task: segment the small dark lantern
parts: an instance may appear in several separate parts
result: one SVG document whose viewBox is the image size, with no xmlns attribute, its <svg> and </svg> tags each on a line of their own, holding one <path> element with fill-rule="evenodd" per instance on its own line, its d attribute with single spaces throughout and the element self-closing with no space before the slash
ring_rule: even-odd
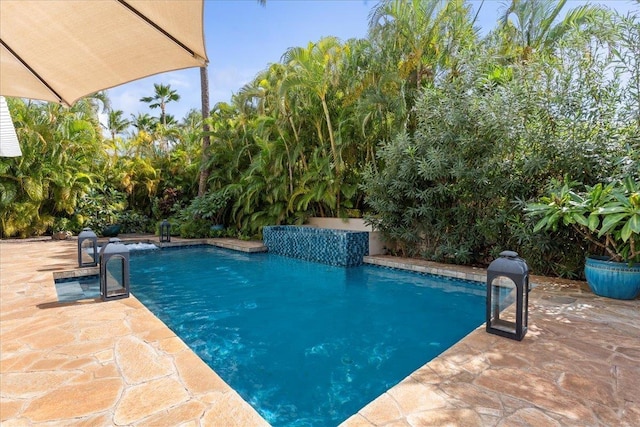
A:
<svg viewBox="0 0 640 427">
<path fill-rule="evenodd" d="M 521 341 L 526 334 L 528 327 L 528 302 L 529 282 L 529 269 L 524 259 L 520 258 L 516 252 L 510 251 L 502 251 L 498 259 L 494 260 L 489 266 L 487 270 L 486 326 L 486 332 Z"/>
<path fill-rule="evenodd" d="M 166 219 L 161 222 L 160 227 L 160 242 L 169 242 L 171 241 L 171 237 L 170 232 L 171 224 Z"/>
<path fill-rule="evenodd" d="M 84 228 L 82 232 L 78 236 L 78 267 L 89 267 L 96 266 L 98 261 L 98 256 L 97 235 L 89 228 Z"/>
<path fill-rule="evenodd" d="M 103 301 L 125 298 L 129 297 L 130 290 L 129 265 L 129 248 L 118 240 L 120 239 L 110 239 L 109 243 L 102 247 L 100 254 L 100 287 L 101 297 Z"/>
</svg>

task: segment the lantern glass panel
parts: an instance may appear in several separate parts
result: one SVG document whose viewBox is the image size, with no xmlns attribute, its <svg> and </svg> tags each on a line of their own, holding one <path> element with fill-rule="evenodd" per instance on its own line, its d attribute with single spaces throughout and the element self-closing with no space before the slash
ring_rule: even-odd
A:
<svg viewBox="0 0 640 427">
<path fill-rule="evenodd" d="M 160 225 L 160 242 L 170 242 L 171 240 L 170 230 L 171 226 L 169 222 L 165 219 Z"/>
<path fill-rule="evenodd" d="M 124 294 L 127 292 L 124 281 L 124 265 L 125 261 L 123 257 L 118 256 L 114 256 L 107 261 L 106 270 L 106 297 L 111 297 Z"/>
<path fill-rule="evenodd" d="M 524 290 L 522 294 L 523 305 L 524 313 L 522 317 L 522 327 L 526 330 L 528 326 L 528 304 L 529 286 L 528 279 L 527 279 L 524 284 Z"/>
<path fill-rule="evenodd" d="M 508 278 L 504 277 L 496 277 L 491 284 L 492 297 L 491 295 L 491 315 L 490 319 L 491 327 L 510 333 L 516 333 L 516 315 L 518 290 L 514 282 Z"/>
<path fill-rule="evenodd" d="M 94 243 L 92 239 L 86 239 L 81 242 L 81 247 L 82 265 L 91 264 L 95 262 L 95 258 L 98 254 L 94 254 Z"/>
</svg>

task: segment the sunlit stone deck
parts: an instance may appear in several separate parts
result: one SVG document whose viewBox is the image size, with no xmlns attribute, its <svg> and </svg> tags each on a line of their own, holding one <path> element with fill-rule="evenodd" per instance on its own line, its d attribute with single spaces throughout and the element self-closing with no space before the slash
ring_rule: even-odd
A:
<svg viewBox="0 0 640 427">
<path fill-rule="evenodd" d="M 484 325 L 379 397 L 346 421 L 344 426 L 640 426 L 640 300 L 622 301 L 598 297 L 591 293 L 586 283 L 533 276 L 531 280 L 537 286 L 530 294 L 529 330 L 523 341 L 519 342 L 488 334 L 484 330 Z M 474 280 L 486 280 L 486 272 L 480 269 L 446 266 L 430 262 L 376 255 L 368 261 L 377 264 Z"/>
<path fill-rule="evenodd" d="M 0 241 L 0 419 L 3 427 L 21 425 L 246 426 L 259 426 L 268 424 L 135 297 L 104 303 L 92 300 L 73 303 L 58 303 L 52 273 L 76 269 L 76 241 L 47 241 Z M 507 425 L 511 426 L 598 425 L 638 426 L 640 417 L 640 300 L 618 301 L 593 296 L 582 283 L 532 277 L 537 286 L 530 295 L 530 329 L 522 343 L 487 334 L 480 327 L 450 349 L 379 397 L 345 422 L 345 426 Z M 456 268 L 420 261 L 387 257 L 370 257 L 367 261 L 422 271 L 451 272 L 456 276 L 483 280 L 483 270 Z M 223 239 L 215 241 L 216 245 L 248 251 L 264 250 L 260 243 Z M 178 238 L 170 246 L 183 244 Z"/>
<path fill-rule="evenodd" d="M 75 303 L 58 303 L 52 272 L 76 268 L 76 241 L 0 242 L 0 418 L 3 427 L 28 425 L 101 426 L 119 425 L 176 426 L 253 426 L 268 425 L 251 407 L 199 358 L 167 327 L 134 297 L 115 301 L 87 300 Z"/>
</svg>

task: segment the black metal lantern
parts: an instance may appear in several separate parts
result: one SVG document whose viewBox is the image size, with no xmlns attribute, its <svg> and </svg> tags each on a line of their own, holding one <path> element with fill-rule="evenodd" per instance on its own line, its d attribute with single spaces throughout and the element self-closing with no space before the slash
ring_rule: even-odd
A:
<svg viewBox="0 0 640 427">
<path fill-rule="evenodd" d="M 129 297 L 130 290 L 129 271 L 129 251 L 128 247 L 120 242 L 119 239 L 110 239 L 109 243 L 102 247 L 100 254 L 100 287 L 101 297 L 103 301 L 125 298 Z"/>
<path fill-rule="evenodd" d="M 171 241 L 170 230 L 171 226 L 169 222 L 166 219 L 161 222 L 160 227 L 160 242 L 169 242 Z"/>
<path fill-rule="evenodd" d="M 98 261 L 98 256 L 97 235 L 89 228 L 84 228 L 82 232 L 78 236 L 78 267 L 87 267 L 96 266 Z"/>
<path fill-rule="evenodd" d="M 494 260 L 489 266 L 487 270 L 486 328 L 487 332 L 520 341 L 525 336 L 528 326 L 528 302 L 529 282 L 529 269 L 524 259 L 520 258 L 516 252 L 510 251 L 502 251 L 498 259 Z"/>
</svg>

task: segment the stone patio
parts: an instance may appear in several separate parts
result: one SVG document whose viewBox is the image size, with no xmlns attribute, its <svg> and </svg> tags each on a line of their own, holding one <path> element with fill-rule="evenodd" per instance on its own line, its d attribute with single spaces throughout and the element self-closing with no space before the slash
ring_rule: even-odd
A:
<svg viewBox="0 0 640 427">
<path fill-rule="evenodd" d="M 268 425 L 255 411 L 172 332 L 134 297 L 104 303 L 99 300 L 88 300 L 72 303 L 58 303 L 52 273 L 61 270 L 73 270 L 76 266 L 76 240 L 68 241 L 0 242 L 0 420 L 3 427 L 39 425 L 54 426 L 126 426 L 253 426 Z"/>
<path fill-rule="evenodd" d="M 598 297 L 590 292 L 586 283 L 532 276 L 531 281 L 537 286 L 530 294 L 529 330 L 523 341 L 519 342 L 487 334 L 482 326 L 435 359 L 389 390 L 342 424 L 346 427 L 369 426 L 640 426 L 640 300 L 622 301 Z M 372 263 L 475 280 L 486 280 L 485 272 L 478 269 L 457 267 L 452 273 L 450 267 L 424 261 L 378 256 L 368 259 Z"/>
<path fill-rule="evenodd" d="M 95 300 L 58 304 L 52 273 L 76 269 L 76 241 L 0 241 L 0 419 L 2 426 L 58 425 L 207 426 L 259 426 L 268 424 L 135 297 L 105 303 Z M 532 277 L 537 286 L 530 294 L 530 329 L 522 343 L 487 334 L 481 327 L 346 420 L 343 426 L 547 426 L 640 426 L 640 300 L 620 301 L 595 297 L 583 283 Z M 420 261 L 387 257 L 369 257 L 368 262 L 483 280 L 483 270 L 456 268 Z M 250 251 L 263 250 L 260 244 L 227 239 L 200 242 Z M 178 240 L 170 245 L 187 244 Z"/>
</svg>

